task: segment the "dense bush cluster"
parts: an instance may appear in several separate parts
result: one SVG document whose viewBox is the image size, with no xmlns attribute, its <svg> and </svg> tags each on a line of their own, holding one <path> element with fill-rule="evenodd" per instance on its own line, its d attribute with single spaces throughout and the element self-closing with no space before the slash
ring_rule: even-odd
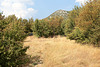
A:
<svg viewBox="0 0 100 67">
<path fill-rule="evenodd" d="M 66 35 L 69 39 L 73 39 L 77 41 L 78 42 L 85 43 L 96 44 L 100 45 L 100 1 L 98 0 L 93 0 L 95 1 L 90 1 L 86 3 L 86 4 L 81 7 L 76 7 L 71 11 L 70 12 L 67 20 L 66 20 L 64 25 L 66 25 L 62 27 L 64 27 L 64 31 Z"/>
<path fill-rule="evenodd" d="M 34 34 L 35 34 L 39 37 L 52 37 L 56 35 L 62 35 L 63 33 L 61 26 L 63 19 L 64 18 L 59 17 L 61 18 L 56 17 L 54 18 L 49 19 L 37 20 L 39 19 L 35 20 L 35 23 L 33 25 L 33 30 Z"/>
<path fill-rule="evenodd" d="M 76 6 L 75 7 L 72 11 L 69 12 L 68 17 L 68 18 L 63 21 L 62 26 L 62 30 L 63 28 L 64 35 L 69 36 L 67 35 L 71 33 L 75 26 L 75 18 L 80 14 L 78 14 L 81 8 L 80 8 Z"/>
<path fill-rule="evenodd" d="M 1 14 L 3 13 L 0 13 L 0 67 L 15 67 L 21 65 L 25 60 L 23 62 L 22 58 L 23 59 L 24 56 L 25 58 L 25 53 L 28 47 L 23 48 L 23 46 L 22 42 L 28 34 L 30 31 L 31 33 L 31 27 L 33 20 L 34 19 L 29 19 L 29 21 L 25 19 L 20 18 L 18 19 L 15 15 L 11 15 L 7 17 L 5 17 Z"/>
</svg>

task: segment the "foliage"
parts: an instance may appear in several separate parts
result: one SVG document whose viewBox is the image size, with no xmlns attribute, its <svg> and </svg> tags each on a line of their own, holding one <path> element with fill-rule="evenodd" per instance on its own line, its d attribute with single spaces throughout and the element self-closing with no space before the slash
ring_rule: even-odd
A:
<svg viewBox="0 0 100 67">
<path fill-rule="evenodd" d="M 25 24 L 25 33 L 33 32 L 32 27 L 32 26 L 34 22 L 33 18 L 29 19 L 30 20 L 26 23 Z"/>
<path fill-rule="evenodd" d="M 7 40 L 9 37 L 10 39 L 14 39 L 16 41 L 23 41 L 27 35 L 24 31 L 25 30 L 23 25 L 21 23 L 15 22 L 16 23 L 11 24 L 13 23 L 9 24 L 9 26 L 4 29 L 3 32 L 4 32 L 3 34 Z"/>
<path fill-rule="evenodd" d="M 65 36 L 66 34 L 66 36 L 71 33 L 74 28 L 75 24 L 74 22 L 69 19 L 65 20 L 64 20 L 62 24 L 62 29 Z"/>
<path fill-rule="evenodd" d="M 23 60 L 23 59 L 26 55 L 25 53 L 28 48 L 28 47 L 23 48 L 23 44 L 22 42 L 25 38 L 27 35 L 27 34 L 29 31 L 30 26 L 26 27 L 29 22 L 28 19 L 26 22 L 26 19 L 19 18 L 19 20 L 15 15 L 11 15 L 7 17 L 4 17 L 1 13 L 0 15 L 0 67 L 14 67 L 19 66 L 24 63 L 25 63 Z M 27 30 L 28 32 L 26 33 L 25 31 Z"/>
<path fill-rule="evenodd" d="M 0 40 L 0 66 L 3 67 L 9 67 L 14 66 L 12 67 L 17 66 L 19 66 L 23 61 L 20 60 L 22 59 L 18 59 L 22 57 L 20 56 L 25 56 L 25 53 L 27 49 L 27 47 L 25 48 L 23 48 L 21 43 L 19 42 L 17 42 L 13 40 L 9 40 L 3 39 L 5 40 L 1 39 Z"/>
<path fill-rule="evenodd" d="M 68 17 L 67 19 L 63 21 L 62 25 L 62 29 L 64 33 L 64 35 L 68 36 L 68 34 L 70 34 L 74 28 L 75 26 L 75 19 L 79 14 L 81 8 L 76 6 L 75 6 L 73 10 L 69 12 Z"/>
<path fill-rule="evenodd" d="M 79 26 L 80 30 L 81 30 L 85 31 L 82 33 L 86 36 L 84 37 L 88 37 L 86 38 L 88 39 L 90 43 L 94 44 L 98 44 L 100 41 L 100 1 L 89 1 L 91 2 L 87 2 L 85 6 L 83 6 L 83 8 L 80 13 L 78 18 L 76 18 L 77 22 L 76 23 L 78 28 Z"/>
<path fill-rule="evenodd" d="M 52 37 L 56 35 L 61 35 L 62 33 L 61 24 L 63 20 L 63 18 L 62 18 L 54 17 L 56 18 L 52 18 L 48 20 L 49 19 L 39 20 L 37 18 L 37 21 L 36 19 L 33 27 L 33 30 L 34 34 L 35 34 L 40 37 Z"/>
<path fill-rule="evenodd" d="M 98 44 L 99 46 L 100 42 L 100 1 L 98 0 L 94 1 L 96 0 L 91 1 L 91 0 L 90 1 L 86 3 L 86 4 L 81 7 L 79 13 L 78 12 L 77 17 L 72 16 L 70 17 L 74 17 L 74 20 L 73 20 L 75 23 L 75 29 L 71 32 L 73 33 L 70 33 L 68 37 L 71 39 L 74 39 L 79 42 L 83 43 Z M 68 30 L 70 30 L 69 28 Z M 70 19 L 71 21 L 71 18 Z"/>
<path fill-rule="evenodd" d="M 81 32 L 79 28 L 75 28 L 72 32 L 73 33 L 68 34 L 68 38 L 72 40 L 76 40 L 78 42 L 82 42 L 85 38 L 85 36 L 82 32 L 82 30 Z"/>
</svg>

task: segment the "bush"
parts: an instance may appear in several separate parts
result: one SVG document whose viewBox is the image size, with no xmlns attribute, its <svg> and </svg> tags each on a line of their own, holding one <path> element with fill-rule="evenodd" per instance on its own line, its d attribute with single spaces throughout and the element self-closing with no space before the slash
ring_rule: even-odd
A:
<svg viewBox="0 0 100 67">
<path fill-rule="evenodd" d="M 75 6 L 73 10 L 69 12 L 68 17 L 67 19 L 62 22 L 62 29 L 64 33 L 64 36 L 65 34 L 68 38 L 68 34 L 69 34 L 74 30 L 75 24 L 75 18 L 78 17 L 79 13 L 81 8 L 76 6 Z"/>
<path fill-rule="evenodd" d="M 100 40 L 100 8 L 99 10 L 100 6 L 100 1 L 99 0 L 97 1 L 90 1 L 85 4 L 85 7 L 84 5 L 80 13 L 79 14 L 79 15 L 76 19 L 76 26 L 80 28 L 81 31 L 82 29 L 84 36 L 85 34 L 85 39 L 83 40 L 85 43 L 86 40 L 90 42 L 88 43 L 95 44 L 99 44 Z"/>
<path fill-rule="evenodd" d="M 64 35 L 68 36 L 68 34 L 70 34 L 74 28 L 75 24 L 74 22 L 69 19 L 65 20 L 64 20 L 62 24 L 62 28 Z"/>
<path fill-rule="evenodd" d="M 25 31 L 24 26 L 23 27 L 20 23 L 16 22 L 14 23 L 10 23 L 8 27 L 7 27 L 3 30 L 3 34 L 7 40 L 8 38 L 13 39 L 16 41 L 23 41 L 27 35 L 24 31 L 24 29 Z M 10 27 L 9 28 L 9 26 L 10 26 Z"/>
<path fill-rule="evenodd" d="M 76 40 L 77 42 L 81 42 L 85 39 L 85 35 L 82 33 L 82 30 L 81 32 L 79 28 L 75 28 L 72 32 L 72 34 L 71 32 L 68 36 L 68 38 L 72 40 Z"/>
<path fill-rule="evenodd" d="M 23 48 L 21 43 L 19 42 L 13 41 L 15 40 L 10 40 L 0 39 L 0 66 L 3 67 L 12 67 L 19 66 L 23 61 L 22 62 L 20 58 L 22 57 L 20 56 L 25 56 L 25 53 L 28 47 L 24 48 Z"/>
<path fill-rule="evenodd" d="M 62 35 L 62 33 L 61 24 L 63 19 L 61 18 L 59 18 L 55 17 L 57 18 L 52 18 L 48 20 L 49 19 L 39 20 L 37 19 L 34 24 L 33 26 L 33 30 L 34 34 L 35 34 L 39 37 L 52 37 L 56 35 Z"/>
<path fill-rule="evenodd" d="M 23 47 L 22 41 L 24 40 L 27 35 L 25 32 L 25 25 L 21 22 L 23 21 L 19 22 L 19 21 L 16 17 L 15 15 L 7 16 L 9 17 L 4 18 L 4 15 L 3 17 L 1 13 L 0 16 L 0 67 L 14 67 L 19 66 L 24 63 L 25 63 L 25 59 L 24 61 L 23 58 L 26 59 L 24 58 L 26 54 L 25 53 L 28 47 L 24 48 Z"/>
<path fill-rule="evenodd" d="M 29 20 L 26 24 L 25 22 L 25 33 L 28 33 L 33 32 L 32 27 L 33 22 L 34 24 L 34 20 L 32 18 L 30 19 Z"/>
<path fill-rule="evenodd" d="M 64 30 L 63 30 L 65 34 L 69 39 L 73 39 L 77 41 L 78 42 L 84 43 L 97 44 L 99 45 L 100 43 L 100 8 L 99 10 L 100 5 L 100 1 L 98 0 L 95 1 L 95 0 L 91 1 L 89 1 L 84 5 L 80 8 L 76 7 L 71 11 L 70 11 L 68 16 L 69 16 L 67 20 L 63 22 L 65 23 L 62 24 L 65 26 L 62 26 Z"/>
</svg>

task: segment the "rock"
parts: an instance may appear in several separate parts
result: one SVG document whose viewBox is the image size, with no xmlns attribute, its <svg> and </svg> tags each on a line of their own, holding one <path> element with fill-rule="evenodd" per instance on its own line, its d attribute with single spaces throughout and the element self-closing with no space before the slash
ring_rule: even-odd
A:
<svg viewBox="0 0 100 67">
<path fill-rule="evenodd" d="M 32 31 L 30 34 L 29 32 L 29 36 L 33 36 L 33 35 Z"/>
</svg>

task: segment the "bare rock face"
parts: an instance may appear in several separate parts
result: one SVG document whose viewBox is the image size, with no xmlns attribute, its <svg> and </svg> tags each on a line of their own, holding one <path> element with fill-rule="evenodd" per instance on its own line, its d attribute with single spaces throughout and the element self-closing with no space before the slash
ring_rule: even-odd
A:
<svg viewBox="0 0 100 67">
<path fill-rule="evenodd" d="M 58 17 L 61 17 L 65 19 L 67 19 L 67 18 L 69 11 L 63 10 L 58 10 L 56 11 L 46 18 Z"/>
</svg>

